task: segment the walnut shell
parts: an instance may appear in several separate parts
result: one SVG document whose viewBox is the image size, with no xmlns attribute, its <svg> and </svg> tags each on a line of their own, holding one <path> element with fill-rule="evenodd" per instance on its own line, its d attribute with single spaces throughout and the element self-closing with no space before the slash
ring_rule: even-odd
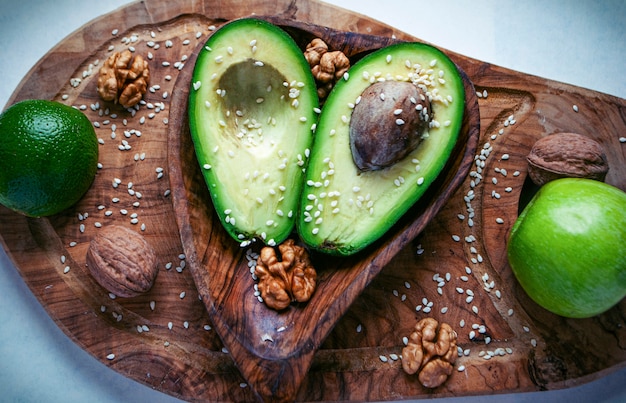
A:
<svg viewBox="0 0 626 403">
<path fill-rule="evenodd" d="M 125 227 L 114 225 L 104 228 L 93 238 L 87 251 L 86 262 L 88 268 L 92 275 L 99 284 L 110 292 L 120 297 L 133 297 L 150 290 L 154 283 L 158 270 L 155 251 L 142 235 Z"/>
<path fill-rule="evenodd" d="M 529 175 L 533 182 L 540 186 L 552 180 L 565 177 L 586 178 L 604 181 L 609 168 L 605 152 L 600 144 L 588 137 L 574 133 L 557 133 L 542 138 L 534 144 L 527 158 Z"/>
</svg>

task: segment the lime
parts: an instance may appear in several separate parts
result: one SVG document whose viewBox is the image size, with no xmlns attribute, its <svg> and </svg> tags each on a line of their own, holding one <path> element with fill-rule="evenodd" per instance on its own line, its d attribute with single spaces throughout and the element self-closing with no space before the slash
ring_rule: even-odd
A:
<svg viewBox="0 0 626 403">
<path fill-rule="evenodd" d="M 42 100 L 25 100 L 11 106 L 0 115 L 0 203 L 13 210 L 28 216 L 36 217 L 53 215 L 73 205 L 87 192 L 93 181 L 97 170 L 98 152 L 98 144 L 94 128 L 88 118 L 80 111 L 74 108 L 54 101 Z"/>
</svg>

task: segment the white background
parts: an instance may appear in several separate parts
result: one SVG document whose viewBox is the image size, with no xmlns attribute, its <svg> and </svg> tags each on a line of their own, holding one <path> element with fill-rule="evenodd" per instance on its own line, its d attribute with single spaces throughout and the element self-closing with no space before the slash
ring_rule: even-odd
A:
<svg viewBox="0 0 626 403">
<path fill-rule="evenodd" d="M 622 0 L 606 1 L 581 0 L 577 1 L 498 1 L 492 0 L 458 1 L 446 0 L 426 2 L 393 0 L 371 2 L 355 0 L 332 0 L 333 4 L 370 16 L 433 44 L 486 62 L 626 98 L 626 2 Z M 11 402 L 108 402 L 133 401 L 171 402 L 176 400 L 123 377 L 102 364 L 72 343 L 52 321 L 33 296 L 4 252 L 0 251 L 0 386 L 0 400 Z M 0 0 L 0 109 L 4 106 L 28 70 L 56 44 L 91 20 L 128 3 L 123 0 L 59 0 L 53 1 L 31 0 Z M 442 402 L 489 401 L 521 402 L 554 401 L 626 401 L 626 369 L 583 386 L 559 391 L 437 400 Z"/>
</svg>

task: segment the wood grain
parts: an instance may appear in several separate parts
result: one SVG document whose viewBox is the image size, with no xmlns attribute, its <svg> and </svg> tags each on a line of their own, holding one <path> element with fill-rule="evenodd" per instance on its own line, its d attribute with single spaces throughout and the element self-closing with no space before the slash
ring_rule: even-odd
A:
<svg viewBox="0 0 626 403">
<path fill-rule="evenodd" d="M 479 114 L 476 94 L 469 80 L 465 77 L 466 93 L 464 123 L 456 146 L 441 176 L 429 189 L 426 195 L 377 243 L 363 252 L 348 258 L 334 258 L 320 254 L 312 254 L 311 259 L 318 272 L 318 285 L 314 297 L 306 304 L 277 312 L 258 302 L 253 294 L 254 281 L 250 275 L 246 250 L 239 247 L 222 227 L 210 202 L 210 198 L 195 155 L 187 124 L 187 102 L 193 70 L 189 69 L 180 72 L 170 110 L 168 162 L 173 193 L 174 207 L 187 259 L 198 289 L 216 329 L 246 380 L 263 400 L 293 400 L 319 346 L 352 303 L 394 255 L 423 230 L 464 180 L 473 164 L 479 135 Z M 303 50 L 314 36 L 335 43 L 352 61 L 367 52 L 380 48 L 381 43 L 395 41 L 373 36 L 359 35 L 308 24 L 268 17 L 258 17 L 267 19 L 288 31 Z M 192 64 L 198 53 L 205 48 L 201 45 L 189 60 Z M 260 244 L 251 249 L 258 253 Z"/>
<path fill-rule="evenodd" d="M 415 39 L 371 19 L 315 1 L 255 1 L 246 3 L 201 1 L 171 2 L 155 0 L 134 3 L 87 25 L 51 50 L 21 82 L 9 102 L 30 98 L 56 99 L 76 106 L 85 105 L 85 115 L 101 124 L 96 130 L 105 143 L 100 147 L 103 166 L 87 196 L 75 207 L 48 219 L 28 219 L 0 207 L 0 236 L 3 246 L 33 293 L 63 331 L 90 354 L 118 372 L 158 390 L 191 401 L 250 401 L 257 397 L 224 345 L 202 301 L 189 267 L 181 267 L 183 249 L 171 195 L 166 195 L 173 172 L 168 160 L 168 121 L 180 71 L 173 64 L 192 54 L 194 47 L 206 39 L 210 26 L 250 14 L 274 14 L 280 18 L 322 25 L 341 30 L 407 40 Z M 327 334 L 319 346 L 312 346 L 310 368 L 303 376 L 295 400 L 381 400 L 527 391 L 563 388 L 590 381 L 626 365 L 626 301 L 598 317 L 581 320 L 563 319 L 536 306 L 517 284 L 505 259 L 506 236 L 517 215 L 519 200 L 532 191 L 526 182 L 525 156 L 537 138 L 559 131 L 573 131 L 593 137 L 605 147 L 611 167 L 606 181 L 626 191 L 625 146 L 618 140 L 626 131 L 626 100 L 509 70 L 449 52 L 471 80 L 480 96 L 480 150 L 487 141 L 493 148 L 486 160 L 481 183 L 469 175 L 430 223 L 389 261 L 356 299 L 340 301 L 345 313 L 337 323 L 317 331 Z M 160 270 L 155 287 L 147 295 L 128 299 L 113 299 L 93 282 L 84 266 L 86 246 L 97 230 L 94 223 L 126 225 L 140 232 L 141 222 L 146 224 L 144 235 L 158 252 Z M 117 50 L 127 47 L 120 39 L 136 34 L 138 39 L 134 46 L 146 55 L 150 39 L 161 45 L 151 62 L 153 81 L 162 87 L 146 95 L 147 102 L 166 106 L 160 113 L 143 104 L 134 116 L 116 106 L 101 103 L 96 96 L 94 75 L 86 76 L 76 89 L 68 82 L 89 70 L 89 65 L 107 58 L 111 44 Z M 429 315 L 451 324 L 459 334 L 460 346 L 470 353 L 456 362 L 466 370 L 456 371 L 443 386 L 429 391 L 403 372 L 399 361 L 379 359 L 401 353 L 403 336 L 408 336 L 416 320 Z M 466 197 L 472 189 L 473 226 L 469 227 Z M 137 214 L 140 222 L 136 227 L 119 211 L 124 208 Z M 451 278 L 440 287 L 432 278 L 436 273 L 445 278 L 448 272 Z M 124 130 L 141 130 L 141 137 L 124 138 Z M 126 138 L 133 149 L 122 152 L 116 147 Z M 486 291 L 483 279 L 486 274 L 495 287 Z M 128 194 L 128 181 L 143 198 Z M 157 179 L 157 167 L 165 168 L 165 177 Z M 116 176 L 123 184 L 115 190 L 111 184 Z M 475 298 L 468 304 L 466 290 L 472 290 Z M 208 253 L 201 256 L 207 262 L 218 258 Z M 500 348 L 506 353 L 484 359 Z M 259 307 L 244 299 L 245 309 Z M 116 139 L 111 139 L 111 125 L 116 125 Z M 245 282 L 249 276 L 227 280 Z M 516 123 L 505 125 L 512 114 Z M 113 28 L 120 29 L 117 36 L 110 35 Z M 423 310 L 432 301 L 431 313 Z M 175 45 L 166 49 L 166 39 Z M 163 60 L 173 66 L 164 69 Z"/>
</svg>

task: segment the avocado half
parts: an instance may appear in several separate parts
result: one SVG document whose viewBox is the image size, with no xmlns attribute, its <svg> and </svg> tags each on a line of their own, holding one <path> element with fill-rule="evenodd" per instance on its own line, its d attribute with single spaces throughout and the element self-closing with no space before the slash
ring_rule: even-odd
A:
<svg viewBox="0 0 626 403">
<path fill-rule="evenodd" d="M 465 102 L 463 81 L 454 63 L 439 50 L 429 45 L 418 43 L 399 43 L 370 53 L 351 67 L 346 76 L 337 83 L 324 104 L 316 129 L 315 139 L 309 162 L 296 225 L 301 239 L 312 248 L 335 255 L 348 255 L 358 252 L 379 238 L 394 225 L 411 206 L 421 197 L 443 169 L 457 141 L 462 124 Z M 350 131 L 355 122 L 350 122 L 362 95 L 371 86 L 386 81 L 409 82 L 419 88 L 430 103 L 431 111 L 416 148 L 391 165 L 372 170 L 361 170 L 355 163 L 351 147 Z M 389 133 L 374 133 L 381 136 Z"/>
<path fill-rule="evenodd" d="M 291 37 L 279 27 L 259 19 L 245 18 L 228 23 L 216 31 L 207 41 L 197 58 L 190 90 L 188 111 L 190 130 L 199 163 L 217 214 L 227 232 L 244 247 L 258 238 L 270 246 L 280 244 L 293 230 L 303 183 L 304 170 L 313 138 L 312 129 L 316 123 L 319 104 L 315 82 L 303 53 Z"/>
</svg>

